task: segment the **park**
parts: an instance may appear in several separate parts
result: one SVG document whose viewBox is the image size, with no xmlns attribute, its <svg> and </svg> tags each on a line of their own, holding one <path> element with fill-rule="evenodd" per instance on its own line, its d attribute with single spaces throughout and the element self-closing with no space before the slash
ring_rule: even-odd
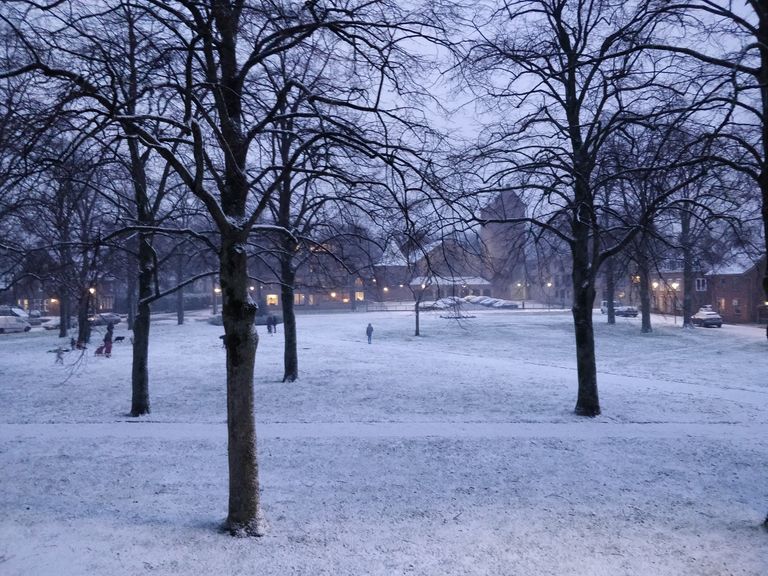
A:
<svg viewBox="0 0 768 576">
<path fill-rule="evenodd" d="M 638 318 L 622 318 L 608 326 L 595 310 L 596 347 L 603 413 L 588 420 L 573 414 L 577 383 L 571 315 L 566 311 L 476 310 L 458 322 L 437 311 L 422 313 L 422 337 L 412 337 L 413 313 L 400 312 L 312 314 L 298 317 L 300 378 L 293 383 L 282 383 L 282 330 L 271 336 L 260 326 L 254 385 L 264 536 L 233 540 L 221 530 L 227 509 L 226 393 L 221 328 L 206 321 L 209 312 L 192 313 L 181 326 L 170 315 L 153 317 L 149 367 L 153 412 L 140 418 L 129 418 L 131 341 L 116 343 L 111 359 L 70 351 L 62 367 L 48 351 L 59 343 L 56 334 L 38 329 L 0 339 L 0 458 L 4 485 L 0 498 L 0 570 L 4 575 L 151 574 L 369 575 L 764 574 L 768 543 L 762 523 L 767 512 L 768 410 L 763 328 L 725 325 L 722 329 L 684 329 L 671 317 L 654 316 L 654 333 L 641 334 Z M 375 329 L 370 347 L 364 330 L 369 321 Z M 129 335 L 123 322 L 114 334 Z"/>
</svg>

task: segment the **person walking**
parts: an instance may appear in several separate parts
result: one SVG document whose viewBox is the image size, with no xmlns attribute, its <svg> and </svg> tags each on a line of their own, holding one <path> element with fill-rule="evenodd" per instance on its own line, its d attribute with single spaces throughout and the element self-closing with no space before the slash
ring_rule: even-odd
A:
<svg viewBox="0 0 768 576">
<path fill-rule="evenodd" d="M 368 323 L 368 324 L 366 328 L 366 332 L 368 343 L 369 344 L 371 344 L 373 331 L 374 331 L 373 327 L 371 323 Z"/>
<path fill-rule="evenodd" d="M 106 333 L 104 337 L 104 353 L 107 358 L 111 358 L 111 354 L 113 339 L 114 325 L 111 321 L 107 326 Z"/>
</svg>

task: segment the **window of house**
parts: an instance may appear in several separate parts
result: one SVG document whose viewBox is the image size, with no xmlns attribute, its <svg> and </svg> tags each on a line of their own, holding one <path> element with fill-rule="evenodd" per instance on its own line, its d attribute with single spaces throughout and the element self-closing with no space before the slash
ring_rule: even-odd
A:
<svg viewBox="0 0 768 576">
<path fill-rule="evenodd" d="M 724 311 L 726 306 L 726 302 L 725 298 L 720 298 L 718 301 L 719 310 L 723 311 L 723 309 Z"/>
<path fill-rule="evenodd" d="M 306 298 L 305 294 L 296 292 L 294 295 L 294 305 L 305 305 L 306 302 Z"/>
<path fill-rule="evenodd" d="M 732 302 L 733 307 L 735 307 L 739 306 L 739 299 L 733 299 Z"/>
<path fill-rule="evenodd" d="M 276 294 L 267 294 L 266 297 L 266 302 L 267 306 L 277 306 L 278 304 L 278 295 Z"/>
<path fill-rule="evenodd" d="M 356 291 L 355 294 L 355 301 L 361 302 L 364 301 L 365 297 L 365 295 L 363 291 Z"/>
<path fill-rule="evenodd" d="M 695 281 L 695 290 L 698 292 L 706 292 L 707 290 L 707 279 L 705 278 L 696 278 Z"/>
</svg>

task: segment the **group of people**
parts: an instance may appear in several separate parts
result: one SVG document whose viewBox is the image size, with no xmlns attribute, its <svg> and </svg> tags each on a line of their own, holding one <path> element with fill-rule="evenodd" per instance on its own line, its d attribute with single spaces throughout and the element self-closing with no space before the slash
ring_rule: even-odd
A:
<svg viewBox="0 0 768 576">
<path fill-rule="evenodd" d="M 267 328 L 269 334 L 273 334 L 277 333 L 277 317 L 274 315 L 269 315 L 266 320 L 266 324 Z"/>
</svg>

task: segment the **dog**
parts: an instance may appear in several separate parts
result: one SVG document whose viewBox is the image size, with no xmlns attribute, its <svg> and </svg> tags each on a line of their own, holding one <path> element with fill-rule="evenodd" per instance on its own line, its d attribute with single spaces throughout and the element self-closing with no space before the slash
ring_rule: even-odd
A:
<svg viewBox="0 0 768 576">
<path fill-rule="evenodd" d="M 118 336 L 114 338 L 114 343 L 119 343 L 124 341 L 125 340 L 125 336 Z"/>
</svg>

